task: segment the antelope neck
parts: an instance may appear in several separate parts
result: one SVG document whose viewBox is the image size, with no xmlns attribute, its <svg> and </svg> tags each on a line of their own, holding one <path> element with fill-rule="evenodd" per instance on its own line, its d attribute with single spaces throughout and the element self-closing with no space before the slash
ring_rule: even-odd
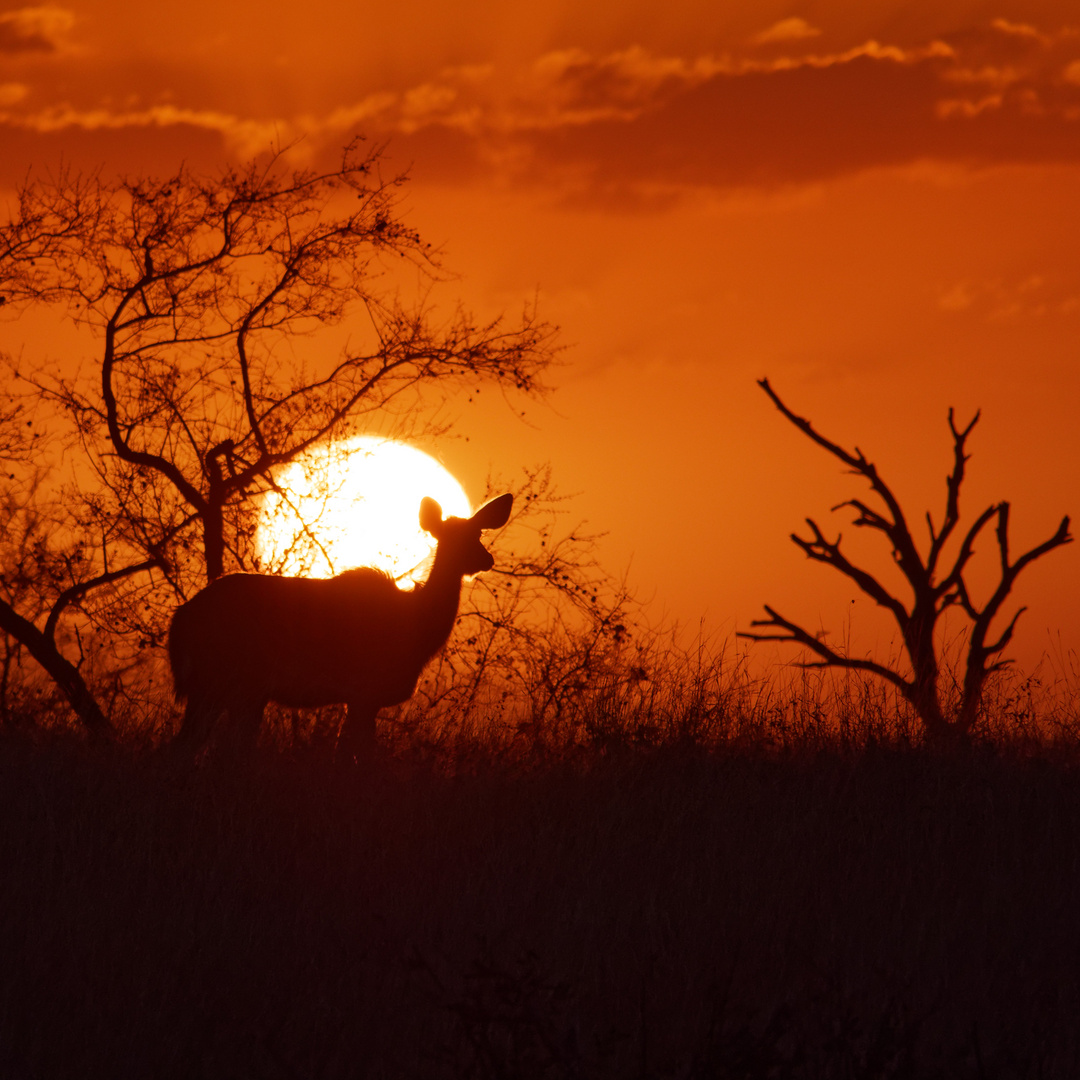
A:
<svg viewBox="0 0 1080 1080">
<path fill-rule="evenodd" d="M 430 645 L 430 655 L 438 650 L 449 636 L 457 614 L 462 584 L 462 575 L 455 572 L 443 555 L 437 551 L 432 569 L 427 580 L 419 589 L 417 598 L 420 614 L 418 630 L 425 646 Z"/>
</svg>

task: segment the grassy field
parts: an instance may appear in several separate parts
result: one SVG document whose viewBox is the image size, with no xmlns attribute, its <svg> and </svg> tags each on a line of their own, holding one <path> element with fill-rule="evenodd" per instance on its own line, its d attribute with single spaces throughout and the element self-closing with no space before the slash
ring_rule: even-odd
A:
<svg viewBox="0 0 1080 1080">
<path fill-rule="evenodd" d="M 1075 1077 L 1080 1075 L 1080 775 L 1058 757 L 990 749 L 941 755 L 904 747 L 650 748 L 545 763 L 487 757 L 453 777 L 405 752 L 364 768 L 335 768 L 320 757 L 265 751 L 245 766 L 179 764 L 160 754 L 88 748 L 74 740 L 6 737 L 0 741 L 0 1070 L 4 1077 Z"/>
</svg>

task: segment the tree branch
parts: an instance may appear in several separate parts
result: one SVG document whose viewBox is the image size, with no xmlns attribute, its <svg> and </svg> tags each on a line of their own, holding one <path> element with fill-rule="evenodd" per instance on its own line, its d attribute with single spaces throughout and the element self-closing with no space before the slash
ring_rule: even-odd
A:
<svg viewBox="0 0 1080 1080">
<path fill-rule="evenodd" d="M 953 439 L 954 463 L 953 468 L 947 479 L 947 495 L 945 515 L 940 533 L 935 534 L 929 511 L 927 515 L 931 541 L 931 547 L 927 560 L 927 572 L 933 576 L 942 550 L 959 520 L 959 495 L 969 457 L 965 452 L 965 444 L 968 437 L 980 418 L 981 411 L 977 411 L 971 421 L 962 431 L 957 429 L 954 419 L 954 411 L 951 407 L 948 412 L 948 423 Z"/>
<path fill-rule="evenodd" d="M 926 569 L 918 552 L 899 503 L 889 486 L 880 477 L 875 466 L 856 448 L 855 453 L 850 453 L 815 430 L 810 421 L 792 412 L 772 389 L 767 379 L 760 379 L 758 383 L 783 415 L 813 441 L 850 467 L 852 471 L 864 478 L 885 505 L 892 518 L 891 522 L 871 511 L 867 511 L 867 519 L 855 524 L 872 525 L 874 517 L 882 523 L 874 526 L 889 535 L 900 567 L 918 594 L 927 587 L 928 577 Z M 853 501 L 853 505 L 859 510 L 863 505 Z"/>
<path fill-rule="evenodd" d="M 60 594 L 50 610 L 42 633 L 50 642 L 54 641 L 57 624 L 63 613 L 67 608 L 95 589 L 162 565 L 162 559 L 158 554 L 139 563 L 113 571 L 102 573 L 85 581 L 74 584 Z"/>
<path fill-rule="evenodd" d="M 751 627 L 774 627 L 784 632 L 779 634 L 762 634 L 746 632 L 737 632 L 736 636 L 756 642 L 773 641 L 794 642 L 806 647 L 822 658 L 823 663 L 800 663 L 800 667 L 838 667 L 869 672 L 884 678 L 893 683 L 907 695 L 913 693 L 913 684 L 891 669 L 872 660 L 852 658 L 839 653 L 797 624 L 789 621 L 768 605 L 763 605 L 769 619 L 751 620 Z"/>
<path fill-rule="evenodd" d="M 22 644 L 53 680 L 63 693 L 90 733 L 95 736 L 110 737 L 113 733 L 113 728 L 90 691 L 78 669 L 59 652 L 54 641 L 16 611 L 5 600 L 0 600 L 0 630 Z"/>
<path fill-rule="evenodd" d="M 814 521 L 808 517 L 806 521 L 814 534 L 812 541 L 804 539 L 795 534 L 791 534 L 792 541 L 804 551 L 809 558 L 832 566 L 856 583 L 860 589 L 880 606 L 890 610 L 901 627 L 905 626 L 910 615 L 901 601 L 894 597 L 870 574 L 851 563 L 840 551 L 840 536 L 835 543 L 828 542 Z"/>
</svg>

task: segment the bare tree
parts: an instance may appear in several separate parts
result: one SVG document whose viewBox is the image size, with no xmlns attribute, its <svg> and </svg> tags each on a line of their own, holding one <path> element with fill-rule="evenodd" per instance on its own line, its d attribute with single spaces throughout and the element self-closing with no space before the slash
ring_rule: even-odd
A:
<svg viewBox="0 0 1080 1080">
<path fill-rule="evenodd" d="M 169 178 L 113 181 L 65 174 L 23 185 L 14 215 L 0 230 L 0 290 L 10 311 L 35 303 L 52 303 L 93 334 L 96 352 L 89 377 L 30 373 L 31 387 L 69 416 L 99 482 L 91 516 L 127 522 L 126 543 L 143 552 L 158 551 L 180 568 L 188 551 L 199 556 L 204 580 L 219 577 L 229 561 L 243 565 L 249 500 L 272 483 L 272 471 L 317 443 L 342 434 L 362 416 L 386 417 L 414 410 L 424 391 L 487 381 L 535 394 L 552 353 L 553 329 L 527 307 L 520 322 L 478 321 L 460 309 L 441 315 L 431 302 L 430 285 L 440 276 L 439 256 L 398 215 L 397 194 L 405 177 L 381 178 L 381 150 L 366 152 L 354 142 L 333 171 L 289 171 L 277 156 L 206 178 L 182 169 Z M 352 338 L 333 362 L 295 356 L 298 342 L 347 319 Z M 403 299 L 402 270 L 420 283 L 417 300 Z"/>
<path fill-rule="evenodd" d="M 1025 608 L 1019 608 L 996 637 L 991 637 L 991 628 L 1021 571 L 1036 559 L 1072 540 L 1066 515 L 1053 536 L 1013 560 L 1010 555 L 1008 534 L 1010 503 L 1000 502 L 986 508 L 964 533 L 950 565 L 944 550 L 959 524 L 959 497 L 969 456 L 965 451 L 966 441 L 979 418 L 979 412 L 963 429 L 956 426 L 952 408 L 947 417 L 953 441 L 953 467 L 947 479 L 946 505 L 940 529 L 927 511 L 929 546 L 924 556 L 914 539 L 897 498 L 859 448 L 850 453 L 815 430 L 810 421 L 791 412 L 764 378 L 759 383 L 782 414 L 811 440 L 821 446 L 867 482 L 884 509 L 876 509 L 860 499 L 850 499 L 833 508 L 850 507 L 855 513 L 852 524 L 879 532 L 889 541 L 893 558 L 913 593 L 907 603 L 894 595 L 872 573 L 850 562 L 841 550 L 841 536 L 830 542 L 813 519 L 806 519 L 811 534 L 808 539 L 792 533 L 791 539 L 810 559 L 827 564 L 853 581 L 865 594 L 891 613 L 901 632 L 911 674 L 905 674 L 876 661 L 846 656 L 766 604 L 768 618 L 752 621 L 751 626 L 773 628 L 777 633 L 745 633 L 738 635 L 754 641 L 790 641 L 800 644 L 822 658 L 803 667 L 839 667 L 873 673 L 895 684 L 917 712 L 931 741 L 969 737 L 977 719 L 987 676 L 1011 663 L 999 656 L 1012 639 L 1017 620 Z M 959 608 L 970 621 L 963 678 L 957 705 L 948 711 L 943 707 L 940 682 L 941 664 L 934 635 L 940 618 L 949 608 Z M 979 536 L 994 521 L 1000 576 L 988 599 L 980 605 L 973 599 L 965 577 Z"/>
</svg>

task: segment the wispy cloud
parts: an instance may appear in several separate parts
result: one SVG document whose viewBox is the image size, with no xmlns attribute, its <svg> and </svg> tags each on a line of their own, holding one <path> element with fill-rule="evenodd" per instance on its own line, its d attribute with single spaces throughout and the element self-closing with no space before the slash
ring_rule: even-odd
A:
<svg viewBox="0 0 1080 1080">
<path fill-rule="evenodd" d="M 269 146 L 290 138 L 294 133 L 291 125 L 275 121 L 257 121 L 214 110 L 194 110 L 171 105 L 157 105 L 143 109 L 117 111 L 105 108 L 81 110 L 66 106 L 49 107 L 41 110 L 16 113 L 10 110 L 0 111 L 0 123 L 19 129 L 45 135 L 74 131 L 88 132 L 117 131 L 145 128 L 161 128 L 188 127 L 218 133 L 230 151 L 242 158 L 265 151 Z M 6 103 L 0 86 L 0 105 L 10 105 L 22 100 L 26 93 L 14 95 L 14 100 Z"/>
<path fill-rule="evenodd" d="M 74 14 L 70 10 L 48 5 L 37 7 L 26 7 L 0 13 L 0 54 L 41 53 L 51 53 L 60 50 L 75 22 Z"/>
<path fill-rule="evenodd" d="M 1071 290 L 1068 281 L 1048 278 L 1040 273 L 1014 279 L 996 278 L 977 280 L 963 279 L 938 290 L 938 309 L 953 315 L 969 315 L 994 323 L 1061 317 L 1075 318 L 1080 311 L 1080 301 Z"/>
<path fill-rule="evenodd" d="M 1009 35 L 1021 39 L 1025 39 L 1045 46 L 1051 44 L 1053 40 L 1053 35 L 1044 34 L 1032 25 L 1010 21 L 1004 18 L 996 18 L 991 21 L 991 28 L 1000 33 Z"/>
<path fill-rule="evenodd" d="M 752 44 L 760 45 L 803 40 L 821 35 L 821 30 L 814 27 L 801 17 L 789 17 L 775 23 L 752 38 Z"/>
</svg>

